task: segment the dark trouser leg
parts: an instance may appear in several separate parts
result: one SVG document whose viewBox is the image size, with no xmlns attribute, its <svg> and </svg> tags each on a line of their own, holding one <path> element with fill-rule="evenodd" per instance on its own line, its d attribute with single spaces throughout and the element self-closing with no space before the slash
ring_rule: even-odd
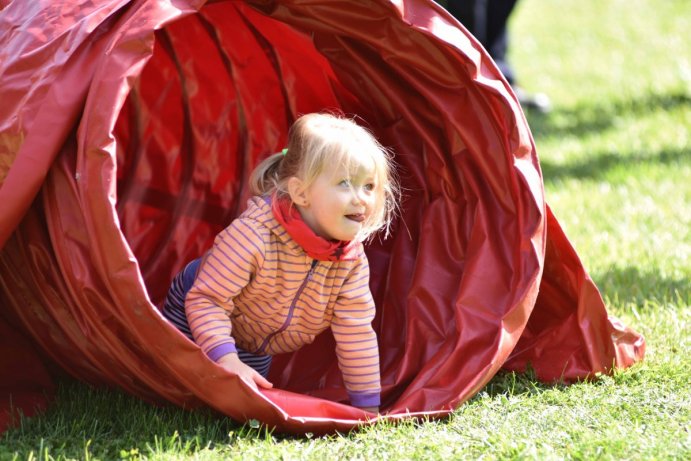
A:
<svg viewBox="0 0 691 461">
<path fill-rule="evenodd" d="M 514 83 L 515 75 L 507 59 L 508 39 L 507 26 L 509 17 L 515 6 L 517 0 L 448 0 L 447 5 L 448 11 L 462 23 L 482 44 L 496 63 L 510 84 Z"/>
</svg>

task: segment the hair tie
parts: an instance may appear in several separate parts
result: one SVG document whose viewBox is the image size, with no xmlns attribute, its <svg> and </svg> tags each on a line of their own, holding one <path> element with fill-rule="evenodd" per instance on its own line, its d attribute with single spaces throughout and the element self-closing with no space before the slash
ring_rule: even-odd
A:
<svg viewBox="0 0 691 461">
<path fill-rule="evenodd" d="M 284 157 L 285 157 L 288 152 L 288 148 L 283 148 L 281 152 Z"/>
</svg>

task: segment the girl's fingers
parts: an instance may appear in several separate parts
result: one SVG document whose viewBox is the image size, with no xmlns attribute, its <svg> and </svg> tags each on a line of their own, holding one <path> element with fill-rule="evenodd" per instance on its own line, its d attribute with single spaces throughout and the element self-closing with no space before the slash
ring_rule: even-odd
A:
<svg viewBox="0 0 691 461">
<path fill-rule="evenodd" d="M 273 384 L 258 373 L 255 372 L 253 376 L 254 382 L 255 383 L 260 387 L 265 388 L 272 388 Z"/>
<path fill-rule="evenodd" d="M 245 376 L 239 375 L 242 380 L 249 386 L 255 390 L 258 390 L 258 387 L 253 378 L 253 376 Z"/>
</svg>

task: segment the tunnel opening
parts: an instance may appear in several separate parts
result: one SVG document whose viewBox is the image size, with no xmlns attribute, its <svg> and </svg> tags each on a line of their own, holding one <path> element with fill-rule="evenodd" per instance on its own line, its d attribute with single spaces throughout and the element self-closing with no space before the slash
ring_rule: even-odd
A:
<svg viewBox="0 0 691 461">
<path fill-rule="evenodd" d="M 520 371 L 531 365 L 540 379 L 575 379 L 629 364 L 643 357 L 644 342 L 641 336 L 608 319 L 601 297 L 545 203 L 537 155 L 523 113 L 505 80 L 479 45 L 433 1 L 417 0 L 364 2 L 343 0 L 319 2 L 257 0 L 198 3 L 141 1 L 96 5 L 74 0 L 62 9 L 75 19 L 61 23 L 72 32 L 45 35 L 73 53 L 73 60 L 55 64 L 55 56 L 32 53 L 52 48 L 30 40 L 16 46 L 13 69 L 36 68 L 37 84 L 56 89 L 61 97 L 41 99 L 45 93 L 27 91 L 26 109 L 73 114 L 52 120 L 56 133 L 41 133 L 41 153 L 55 152 L 37 201 L 0 208 L 0 215 L 26 206 L 26 215 L 0 253 L 3 315 L 59 366 L 84 381 L 115 386 L 151 401 L 169 401 L 185 407 L 208 405 L 238 420 L 253 418 L 292 432 L 348 429 L 363 423 L 364 412 L 348 405 L 329 332 L 295 353 L 275 358 L 271 378 L 276 388 L 257 395 L 233 375 L 223 372 L 162 318 L 157 309 L 175 272 L 210 246 L 215 235 L 243 210 L 248 196 L 246 182 L 249 172 L 263 157 L 284 147 L 288 128 L 299 114 L 327 110 L 353 115 L 393 152 L 404 196 L 391 238 L 366 245 L 377 312 L 374 322 L 380 349 L 383 410 L 391 417 L 444 416 L 480 389 L 501 367 Z M 32 154 L 19 153 L 7 178 L 23 174 L 35 181 Z M 53 27 L 27 8 L 16 17 L 37 29 Z M 44 80 L 57 74 L 39 70 L 63 65 L 60 81 Z M 23 118 L 10 113 L 11 128 Z"/>
</svg>

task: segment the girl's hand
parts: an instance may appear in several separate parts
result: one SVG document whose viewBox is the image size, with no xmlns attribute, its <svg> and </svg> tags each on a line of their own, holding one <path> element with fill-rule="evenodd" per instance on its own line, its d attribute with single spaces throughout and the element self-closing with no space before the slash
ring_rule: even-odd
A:
<svg viewBox="0 0 691 461">
<path fill-rule="evenodd" d="M 258 387 L 265 388 L 272 388 L 273 384 L 266 379 L 255 370 L 241 361 L 236 353 L 230 353 L 219 359 L 217 363 L 232 373 L 238 376 L 255 390 L 258 390 Z"/>
</svg>

